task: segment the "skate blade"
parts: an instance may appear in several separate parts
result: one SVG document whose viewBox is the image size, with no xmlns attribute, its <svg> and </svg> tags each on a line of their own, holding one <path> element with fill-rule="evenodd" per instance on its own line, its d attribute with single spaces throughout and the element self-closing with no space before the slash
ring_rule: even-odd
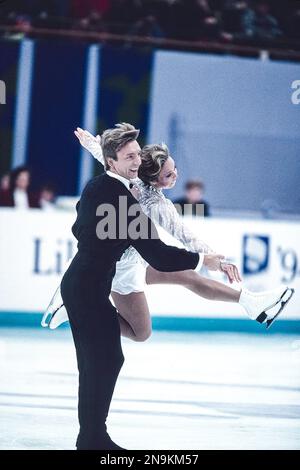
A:
<svg viewBox="0 0 300 470">
<path fill-rule="evenodd" d="M 42 318 L 41 322 L 41 326 L 44 327 L 48 327 L 53 316 L 58 310 L 62 307 L 63 303 L 57 308 L 54 311 L 52 307 L 56 304 L 55 303 L 57 295 L 60 290 L 60 285 L 56 290 Z M 49 316 L 49 321 L 48 319 Z"/>
<path fill-rule="evenodd" d="M 63 304 L 58 308 L 56 309 L 51 318 L 48 325 L 49 329 L 53 330 L 58 328 L 59 326 L 68 321 L 68 317 L 56 325 L 54 327 L 53 324 L 54 319 L 56 319 L 57 314 L 62 307 L 64 307 L 64 304 Z"/>
<path fill-rule="evenodd" d="M 280 307 L 278 311 L 273 317 L 273 318 L 266 321 L 266 328 L 268 329 L 276 319 L 283 310 L 294 294 L 295 290 L 292 288 L 287 288 L 283 294 L 278 302 L 279 304 L 280 302 Z"/>
<path fill-rule="evenodd" d="M 50 324 L 54 317 L 57 312 L 64 304 L 62 304 L 52 312 L 49 312 L 47 308 L 47 310 L 44 314 L 42 318 L 41 325 L 43 327 L 50 327 Z"/>
<path fill-rule="evenodd" d="M 282 294 L 281 297 L 272 304 L 268 306 L 265 310 L 260 313 L 256 319 L 260 324 L 265 323 L 265 321 L 268 317 L 268 316 L 267 312 L 274 309 L 279 303 L 281 306 L 281 302 L 283 298 L 289 290 L 291 288 L 286 288 Z M 274 318 L 275 314 L 274 313 L 272 318 Z"/>
</svg>

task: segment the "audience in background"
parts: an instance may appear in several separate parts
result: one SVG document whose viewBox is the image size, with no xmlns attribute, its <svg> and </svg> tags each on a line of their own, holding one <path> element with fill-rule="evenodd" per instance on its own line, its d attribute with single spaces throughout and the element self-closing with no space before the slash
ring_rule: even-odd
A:
<svg viewBox="0 0 300 470">
<path fill-rule="evenodd" d="M 252 10 L 248 9 L 247 13 L 244 20 L 245 26 L 245 30 L 247 37 L 259 40 L 270 40 L 275 39 L 281 36 L 282 32 L 279 27 L 278 22 L 275 17 L 271 13 L 271 8 L 269 2 L 262 0 L 256 2 L 256 4 Z"/>
<path fill-rule="evenodd" d="M 299 46 L 298 42 L 300 35 L 300 7 L 299 0 L 289 0 L 289 2 L 277 2 L 273 0 L 46 0 L 42 2 L 36 0 L 20 1 L 0 3 L 0 23 L 18 25 L 25 33 L 29 31 L 31 26 L 42 28 L 75 29 L 125 35 L 136 35 L 148 37 L 197 41 L 201 40 L 210 41 L 233 42 L 262 45 L 280 41 L 281 47 L 287 40 L 287 47 L 292 41 L 295 47 Z"/>
<path fill-rule="evenodd" d="M 19 209 L 38 208 L 40 207 L 39 199 L 38 195 L 30 191 L 30 172 L 28 168 L 24 166 L 16 167 L 11 173 L 9 187 L 5 189 L 1 189 L 0 194 L 0 206 L 5 207 L 14 207 Z"/>
<path fill-rule="evenodd" d="M 54 185 L 51 183 L 47 183 L 43 184 L 38 192 L 32 192 L 30 189 L 31 177 L 29 169 L 25 166 L 16 167 L 11 173 L 4 173 L 0 179 L 0 207 L 12 207 L 24 209 L 33 208 L 40 208 L 46 211 L 50 211 L 55 209 L 56 190 Z"/>
<path fill-rule="evenodd" d="M 0 207 L 13 207 L 21 209 L 35 208 L 39 208 L 46 211 L 51 211 L 55 209 L 56 205 L 56 190 L 54 185 L 50 182 L 42 184 L 39 191 L 36 193 L 30 190 L 31 175 L 29 169 L 25 166 L 19 166 L 9 173 L 5 173 L 0 179 Z M 185 196 L 174 201 L 175 207 L 181 215 L 200 215 L 209 216 L 209 204 L 203 199 L 204 193 L 204 183 L 200 180 L 188 180 L 185 185 Z"/>
<path fill-rule="evenodd" d="M 266 43 L 270 41 L 281 37 L 283 33 L 279 27 L 278 21 L 271 13 L 271 7 L 268 1 L 264 0 L 256 0 L 253 4 L 252 8 L 248 7 L 247 2 L 241 2 L 235 4 L 235 8 L 232 10 L 228 10 L 228 19 L 234 13 L 238 13 L 235 27 L 236 29 L 227 39 L 231 40 L 235 39 L 236 40 L 251 41 L 260 44 L 264 41 Z M 223 35 L 225 39 L 227 38 Z"/>
<path fill-rule="evenodd" d="M 202 216 L 206 217 L 210 215 L 209 210 L 209 204 L 203 199 L 204 193 L 204 183 L 200 180 L 188 180 L 185 185 L 185 197 L 173 201 L 177 210 L 180 215 L 185 215 Z"/>
<path fill-rule="evenodd" d="M 51 183 L 47 183 L 42 186 L 40 190 L 40 196 L 39 200 L 40 208 L 46 211 L 51 211 L 55 209 L 55 204 L 56 192 L 55 187 Z"/>
<path fill-rule="evenodd" d="M 129 35 L 145 37 L 157 38 L 157 39 L 165 37 L 165 33 L 161 27 L 156 16 L 154 14 L 150 14 L 143 17 L 136 22 L 131 30 L 128 31 Z"/>
<path fill-rule="evenodd" d="M 4 190 L 5 191 L 9 190 L 10 184 L 10 177 L 9 173 L 5 173 L 5 174 L 1 176 L 0 181 L 0 192 L 1 194 Z"/>
<path fill-rule="evenodd" d="M 49 212 L 55 209 L 56 191 L 55 186 L 51 183 L 44 183 L 40 188 L 39 192 L 35 193 L 30 190 L 31 175 L 29 169 L 25 166 L 19 166 L 10 173 L 3 174 L 0 180 L 0 206 L 5 207 L 13 207 L 22 209 L 35 208 L 39 208 Z M 209 216 L 209 204 L 204 198 L 204 183 L 200 180 L 188 180 L 185 185 L 185 193 L 184 197 L 174 201 L 175 207 L 181 215 Z"/>
</svg>

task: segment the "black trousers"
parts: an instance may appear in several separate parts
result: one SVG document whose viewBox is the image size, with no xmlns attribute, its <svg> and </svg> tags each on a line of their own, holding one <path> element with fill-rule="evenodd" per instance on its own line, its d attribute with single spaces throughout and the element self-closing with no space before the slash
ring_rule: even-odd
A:
<svg viewBox="0 0 300 470">
<path fill-rule="evenodd" d="M 68 313 L 76 351 L 79 376 L 78 414 L 80 429 L 76 445 L 78 450 L 89 449 L 111 449 L 111 442 L 106 429 L 106 421 L 117 378 L 124 361 L 121 344 L 120 329 L 117 312 L 109 300 L 111 281 L 98 270 L 96 265 L 91 264 L 81 256 L 76 255 L 64 276 L 61 285 L 61 294 Z"/>
</svg>

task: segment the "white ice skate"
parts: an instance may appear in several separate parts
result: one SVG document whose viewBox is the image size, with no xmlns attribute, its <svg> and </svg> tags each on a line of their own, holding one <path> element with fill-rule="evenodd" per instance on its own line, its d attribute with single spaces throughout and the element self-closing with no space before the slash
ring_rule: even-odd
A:
<svg viewBox="0 0 300 470">
<path fill-rule="evenodd" d="M 282 311 L 294 293 L 294 289 L 285 286 L 273 290 L 256 293 L 251 292 L 244 288 L 242 289 L 239 302 L 244 308 L 249 317 L 261 323 L 266 323 L 266 327 L 269 328 L 274 321 Z"/>
<path fill-rule="evenodd" d="M 55 329 L 59 326 L 65 322 L 69 321 L 67 311 L 64 305 L 62 305 L 59 309 L 55 311 L 51 318 L 50 317 L 49 325 L 48 325 L 51 330 Z"/>
<path fill-rule="evenodd" d="M 64 307 L 63 302 L 60 291 L 60 285 L 55 292 L 55 293 L 50 302 L 44 314 L 42 319 L 41 324 L 44 327 L 49 327 L 50 329 L 54 329 L 66 320 L 62 321 L 53 328 L 51 325 L 52 325 L 52 320 L 53 322 L 56 315 L 57 314 L 62 310 L 64 310 L 68 321 L 68 317 L 66 311 Z"/>
</svg>

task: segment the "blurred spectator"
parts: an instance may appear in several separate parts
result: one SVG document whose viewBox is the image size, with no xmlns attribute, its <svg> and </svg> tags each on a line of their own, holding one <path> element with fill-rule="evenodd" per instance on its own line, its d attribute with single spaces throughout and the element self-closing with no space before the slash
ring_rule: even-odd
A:
<svg viewBox="0 0 300 470">
<path fill-rule="evenodd" d="M 9 173 L 3 174 L 0 180 L 0 192 L 4 191 L 8 191 L 10 186 L 10 177 Z"/>
<path fill-rule="evenodd" d="M 245 33 L 247 37 L 251 38 L 267 40 L 276 38 L 282 35 L 282 33 L 278 25 L 278 23 L 275 17 L 271 15 L 270 10 L 270 5 L 268 1 L 264 0 L 256 1 L 254 4 L 254 8 L 246 10 L 243 21 L 244 21 Z"/>
<path fill-rule="evenodd" d="M 0 206 L 7 207 L 14 207 L 22 209 L 33 208 L 40 208 L 39 197 L 35 194 L 29 191 L 30 179 L 30 173 L 28 168 L 24 166 L 16 167 L 11 173 L 10 180 L 10 185 L 9 189 L 2 190 L 0 194 Z"/>
<path fill-rule="evenodd" d="M 104 17 L 105 13 L 109 10 L 111 1 L 109 0 L 89 0 L 84 2 L 81 0 L 72 0 L 72 14 L 76 19 L 73 28 L 88 31 L 96 31 L 100 32 L 106 29 L 105 26 Z"/>
<path fill-rule="evenodd" d="M 203 15 L 201 27 L 201 36 L 205 39 L 211 39 L 218 38 L 220 34 L 220 22 L 217 16 L 211 7 L 209 0 L 198 0 L 198 6 L 202 9 Z"/>
<path fill-rule="evenodd" d="M 55 193 L 55 189 L 53 185 L 49 184 L 44 184 L 46 185 L 43 185 L 40 191 L 40 198 L 39 202 L 41 209 L 45 210 L 46 211 L 51 211 L 55 209 L 55 197 L 56 197 Z"/>
<path fill-rule="evenodd" d="M 153 15 L 149 15 L 140 19 L 136 22 L 131 30 L 129 30 L 129 34 L 135 36 L 149 37 L 156 38 L 161 38 L 165 37 L 165 34 L 160 25 L 158 22 L 157 18 Z"/>
<path fill-rule="evenodd" d="M 277 19 L 271 14 L 271 8 L 270 3 L 266 0 L 255 0 L 253 3 L 252 8 L 249 8 L 248 2 L 236 2 L 232 3 L 232 9 L 227 10 L 227 18 L 234 10 L 236 14 L 236 21 L 233 27 L 234 31 L 229 33 L 227 31 L 221 35 L 226 40 L 231 40 L 238 39 L 259 42 L 264 42 L 276 39 L 282 36 L 282 32 L 279 27 Z M 223 14 L 223 18 L 226 23 L 226 15 Z"/>
<path fill-rule="evenodd" d="M 140 8 L 138 12 L 138 18 L 137 22 L 141 21 L 145 26 L 148 37 L 165 37 L 169 35 L 169 24 L 173 22 L 173 20 L 170 15 L 171 7 L 171 3 L 173 3 L 173 0 L 149 0 L 146 2 L 140 1 Z M 155 24 L 153 27 L 151 24 L 151 22 Z M 142 35 L 141 31 L 138 35 Z M 150 27 L 150 33 L 148 32 Z"/>
<path fill-rule="evenodd" d="M 227 41 L 232 41 L 232 40 L 244 35 L 243 19 L 246 9 L 248 9 L 248 2 L 240 0 L 226 0 L 222 13 L 222 27 L 223 31 L 221 35 L 222 38 Z"/>
<path fill-rule="evenodd" d="M 101 13 L 100 13 L 96 10 L 92 10 L 86 17 L 82 18 L 78 19 L 80 20 L 75 24 L 75 29 L 78 29 L 86 31 L 95 31 L 100 32 L 105 30 L 105 24 L 102 17 Z"/>
<path fill-rule="evenodd" d="M 178 205 L 177 209 L 180 214 L 185 215 L 202 215 L 202 214 L 206 217 L 210 215 L 209 210 L 209 204 L 203 199 L 204 193 L 204 183 L 200 180 L 188 180 L 185 185 L 185 197 L 181 198 L 174 201 L 173 202 Z M 197 211 L 197 204 L 205 205 L 202 207 L 198 207 Z M 189 204 L 191 206 L 184 208 L 185 204 Z"/>
</svg>

